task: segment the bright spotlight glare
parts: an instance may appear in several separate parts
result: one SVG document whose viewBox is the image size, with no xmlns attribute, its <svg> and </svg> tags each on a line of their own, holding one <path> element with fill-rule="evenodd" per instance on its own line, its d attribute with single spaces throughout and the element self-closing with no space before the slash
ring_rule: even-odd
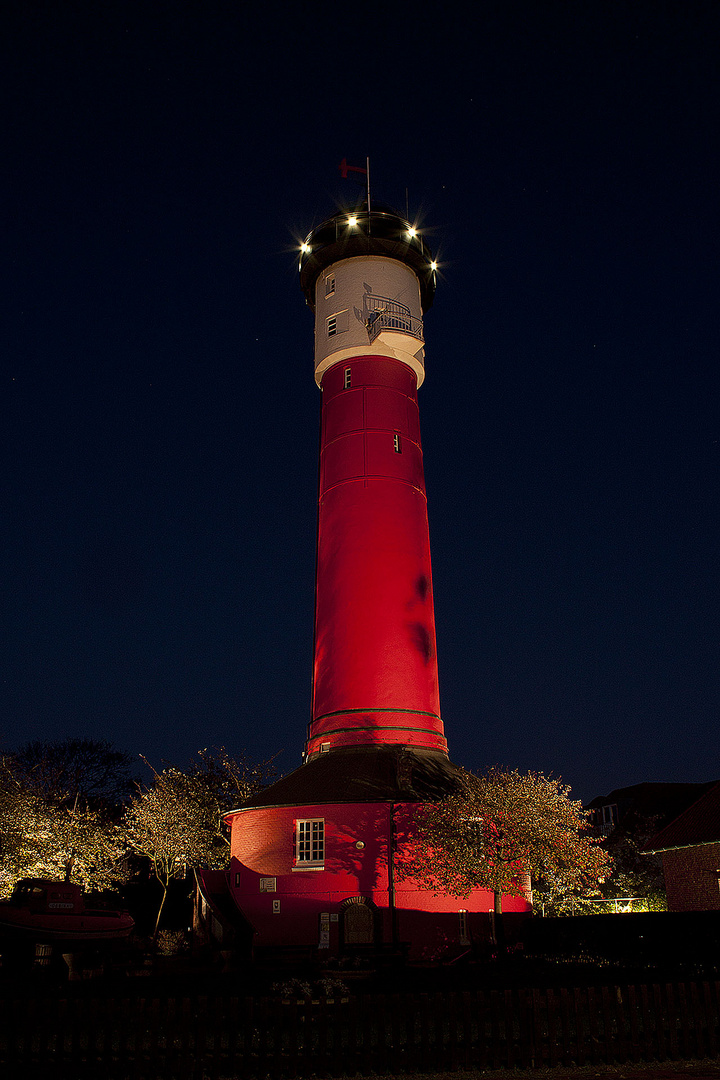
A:
<svg viewBox="0 0 720 1080">
<path fill-rule="evenodd" d="M 430 265 L 431 265 L 431 270 L 433 271 L 437 271 L 438 265 L 436 261 L 432 261 Z"/>
<path fill-rule="evenodd" d="M 307 242 L 303 242 L 300 247 L 301 252 L 304 253 L 309 253 L 311 250 L 310 246 Z"/>
<path fill-rule="evenodd" d="M 348 218 L 347 222 L 348 226 L 353 227 L 357 226 L 357 218 L 354 216 Z"/>
<path fill-rule="evenodd" d="M 409 227 L 407 231 L 407 233 L 410 238 L 414 238 L 417 234 L 417 230 L 413 227 Z"/>
</svg>

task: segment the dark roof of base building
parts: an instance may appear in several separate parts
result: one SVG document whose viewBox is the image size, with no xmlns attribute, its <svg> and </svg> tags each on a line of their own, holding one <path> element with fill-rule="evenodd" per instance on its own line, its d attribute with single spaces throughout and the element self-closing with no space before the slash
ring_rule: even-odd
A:
<svg viewBox="0 0 720 1080">
<path fill-rule="evenodd" d="M 720 843 L 720 783 L 716 783 L 713 787 L 667 825 L 649 841 L 644 850 L 649 854 L 673 849 L 691 847 L 715 843 Z"/>
<path fill-rule="evenodd" d="M 441 753 L 435 751 L 411 750 L 401 746 L 343 748 L 320 754 L 253 796 L 243 804 L 242 809 L 276 806 L 311 805 L 334 803 L 379 802 L 432 802 L 454 790 L 462 770 Z"/>
</svg>

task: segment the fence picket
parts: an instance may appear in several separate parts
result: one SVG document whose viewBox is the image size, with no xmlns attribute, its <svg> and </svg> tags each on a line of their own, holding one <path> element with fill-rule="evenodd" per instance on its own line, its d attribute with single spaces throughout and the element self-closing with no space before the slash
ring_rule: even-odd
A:
<svg viewBox="0 0 720 1080">
<path fill-rule="evenodd" d="M 656 1053 L 655 1048 L 657 1044 L 656 1035 L 656 1025 L 653 1024 L 653 1016 L 650 1006 L 650 999 L 649 988 L 643 984 L 640 989 L 641 995 L 641 1008 L 643 1028 L 643 1033 L 641 1045 L 644 1057 L 650 1060 L 655 1059 L 660 1060 L 659 1047 Z"/>
<path fill-rule="evenodd" d="M 548 988 L 545 992 L 547 1015 L 547 1033 L 548 1051 L 547 1056 L 550 1067 L 556 1066 L 560 1059 L 560 1037 L 558 1029 L 559 1014 L 558 1011 L 558 1003 L 552 988 Z"/>
<path fill-rule="evenodd" d="M 705 1014 L 707 1023 L 706 1034 L 709 1052 L 709 1056 L 715 1057 L 717 1049 L 716 1029 L 717 1019 L 717 1013 L 713 1006 L 711 994 L 710 982 L 704 981 L 702 985 L 703 998 L 705 1009 Z"/>
<path fill-rule="evenodd" d="M 487 997 L 484 991 L 476 991 L 476 1006 L 475 1011 L 477 1019 L 478 1035 L 477 1044 L 476 1067 L 483 1069 L 487 1067 L 489 1056 L 489 1050 L 490 1042 L 488 1038 L 487 1028 L 488 1024 L 488 1002 Z"/>
<path fill-rule="evenodd" d="M 101 1017 L 98 1000 L 89 999 L 84 1002 L 83 1013 L 83 1025 L 87 1031 L 86 1060 L 88 1070 L 93 1070 L 97 1067 L 100 1050 L 102 1043 L 102 1031 L 104 1017 Z"/>
<path fill-rule="evenodd" d="M 668 1056 L 665 1036 L 664 1009 L 661 996 L 661 987 L 656 984 L 652 986 L 653 996 L 654 1018 L 658 1055 L 658 1060 L 663 1060 Z"/>
<path fill-rule="evenodd" d="M 192 1041 L 193 1031 L 192 1016 L 193 1018 L 192 1003 L 188 996 L 181 999 L 179 1012 L 180 1018 L 179 1044 L 180 1064 L 179 1073 L 181 1080 L 189 1080 L 192 1074 L 192 1062 L 195 1052 L 195 1048 Z"/>
<path fill-rule="evenodd" d="M 362 1064 L 364 1072 L 374 1071 L 373 1066 L 374 1061 L 373 1056 L 372 1028 L 373 1010 L 373 1004 L 370 998 L 364 995 L 361 999 L 362 1031 Z M 423 1015 L 422 1029 L 426 1037 L 426 1016 Z M 426 1009 L 426 999 L 422 1004 Z"/>
<path fill-rule="evenodd" d="M 630 1055 L 633 1062 L 638 1062 L 640 1059 L 640 1046 L 638 1020 L 638 1008 L 636 988 L 633 984 L 627 987 L 627 1008 L 629 1020 L 630 1032 Z"/>
<path fill-rule="evenodd" d="M 352 997 L 349 1002 L 347 1065 L 348 1072 L 352 1074 L 361 1071 L 361 1024 L 358 997 Z"/>
<path fill-rule="evenodd" d="M 609 1000 L 609 987 L 603 986 L 600 991 L 603 1028 L 602 1048 L 603 1060 L 609 1064 L 614 1060 L 613 1034 Z"/>
<path fill-rule="evenodd" d="M 33 1024 L 34 1036 L 30 1034 L 34 1041 L 33 1052 L 33 1058 L 39 1065 L 43 1065 L 49 1058 L 49 1045 L 53 1038 L 53 1028 L 57 1027 L 54 1017 L 56 1010 L 52 1001 L 45 1001 L 43 1005 L 44 1021 L 42 1025 Z"/>
<path fill-rule="evenodd" d="M 501 1000 L 499 992 L 491 989 L 490 994 L 491 1043 L 492 1061 L 493 1068 L 498 1069 L 502 1067 L 503 1063 L 503 1050 L 504 1034 L 502 1026 L 502 1013 Z"/>
<path fill-rule="evenodd" d="M 241 1074 L 244 1079 L 256 1075 L 255 1062 L 254 1033 L 255 1015 L 255 1002 L 253 998 L 245 997 L 242 1021 L 242 1047 Z"/>
<path fill-rule="evenodd" d="M 690 983 L 690 994 L 692 1009 L 692 1013 L 695 1031 L 695 1046 L 696 1056 L 701 1059 L 705 1057 L 705 1041 L 706 1019 L 704 1006 L 704 1002 L 701 998 L 697 983 Z"/>
<path fill-rule="evenodd" d="M 396 1074 L 404 1069 L 405 1061 L 405 1046 L 406 1040 L 407 1018 L 403 1000 L 401 995 L 396 993 L 389 998 L 391 1005 L 389 1012 L 389 1063 L 391 1073 Z"/>
<path fill-rule="evenodd" d="M 61 1066 L 64 1061 L 64 1034 L 66 1026 L 67 1004 L 66 999 L 62 998 L 57 1001 L 56 1010 L 55 1028 L 53 1032 L 51 1048 L 48 1050 L 52 1055 L 53 1062 Z M 2 1003 L 0 1003 L 0 1010 L 2 1007 Z"/>
<path fill-rule="evenodd" d="M 462 1063 L 465 1070 L 470 1070 L 473 1066 L 474 1059 L 473 1054 L 472 1021 L 472 1011 L 471 996 L 470 992 L 466 991 L 462 993 Z"/>
<path fill-rule="evenodd" d="M 68 999 L 69 1011 L 69 1061 L 72 1070 L 82 1073 L 83 1063 L 83 1033 L 87 1031 L 86 1018 L 82 1016 L 82 1007 L 85 1002 L 81 999 Z M 81 1023 L 85 1019 L 85 1024 Z"/>
<path fill-rule="evenodd" d="M 610 1017 L 614 1033 L 614 1061 L 627 1062 L 630 1056 L 628 1029 L 627 987 L 616 986 L 610 989 Z"/>
<path fill-rule="evenodd" d="M 523 988 L 518 991 L 519 1021 L 519 1056 L 522 1067 L 531 1068 L 535 1063 L 535 1054 L 540 1052 L 534 1048 L 533 1027 L 533 1001 L 531 993 Z"/>
<path fill-rule="evenodd" d="M 590 1057 L 590 1061 L 594 1063 L 602 1061 L 598 1022 L 598 1016 L 594 988 L 590 987 L 587 990 L 588 1012 L 589 1042 L 590 1049 L 589 1053 Z"/>
<path fill-rule="evenodd" d="M 434 996 L 434 1018 L 435 1026 L 436 1068 L 444 1067 L 447 1059 L 447 1054 L 446 1029 L 451 1021 L 447 1014 L 447 995 L 442 992 L 436 992 Z"/>
<path fill-rule="evenodd" d="M 692 1056 L 693 1047 L 694 1019 L 689 1012 L 685 983 L 679 983 L 677 987 L 677 995 L 682 1045 L 683 1057 L 688 1058 Z"/>
<path fill-rule="evenodd" d="M 565 1064 L 569 1064 L 572 1060 L 572 1053 L 571 1026 L 569 1004 L 569 996 L 567 988 L 560 988 L 560 1011 L 562 1043 L 562 1059 Z"/>
<path fill-rule="evenodd" d="M 676 1010 L 672 985 L 668 983 L 665 986 L 667 1009 L 664 1013 L 668 1028 L 670 1049 L 670 1056 L 673 1060 L 677 1060 L 679 1055 L 677 1032 L 677 1019 Z"/>
<path fill-rule="evenodd" d="M 505 1064 L 510 1069 L 514 1068 L 515 1062 L 514 1019 L 513 994 L 511 989 L 505 989 L 503 996 L 503 1026 L 505 1034 L 506 1051 L 505 1056 Z"/>
<path fill-rule="evenodd" d="M 585 1010 L 582 1008 L 586 1000 L 579 988 L 574 988 L 573 993 L 573 1010 L 575 1026 L 575 1051 L 577 1064 L 580 1066 L 584 1065 L 586 1060 L 586 1043 L 584 1035 L 584 1022 Z"/>
</svg>

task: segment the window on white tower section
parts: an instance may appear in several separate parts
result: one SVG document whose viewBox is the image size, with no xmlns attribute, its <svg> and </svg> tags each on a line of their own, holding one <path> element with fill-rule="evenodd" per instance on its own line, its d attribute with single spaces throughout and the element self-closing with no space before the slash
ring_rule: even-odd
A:
<svg viewBox="0 0 720 1080">
<path fill-rule="evenodd" d="M 337 332 L 337 316 L 332 316 L 327 319 L 327 332 L 328 336 L 334 336 Z"/>
<path fill-rule="evenodd" d="M 308 820 L 297 820 L 296 825 L 296 845 L 295 860 L 297 866 L 322 864 L 325 858 L 324 845 L 324 819 L 310 819 Z"/>
<path fill-rule="evenodd" d="M 335 274 L 330 274 L 325 279 L 325 293 L 326 297 L 332 295 L 335 291 Z"/>
</svg>

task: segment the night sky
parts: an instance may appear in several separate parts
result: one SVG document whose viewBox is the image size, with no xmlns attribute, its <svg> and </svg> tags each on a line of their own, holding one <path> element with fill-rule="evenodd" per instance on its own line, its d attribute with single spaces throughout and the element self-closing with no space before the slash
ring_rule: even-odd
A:
<svg viewBox="0 0 720 1080">
<path fill-rule="evenodd" d="M 105 738 L 134 755 L 185 764 L 200 747 L 219 743 L 257 758 L 274 755 L 282 772 L 299 765 L 310 704 L 316 479 L 320 397 L 312 376 L 312 319 L 297 282 L 297 242 L 360 189 L 339 176 L 338 163 L 371 161 L 373 196 L 418 220 L 437 253 L 443 275 L 426 321 L 427 377 L 420 396 L 432 547 L 442 707 L 452 759 L 474 769 L 497 763 L 559 774 L 583 800 L 643 780 L 702 781 L 718 777 L 719 659 L 718 473 L 720 4 L 690 0 L 526 0 L 441 6 L 131 2 L 16 1 L 3 18 L 0 197 L 4 278 L 0 332 L 1 544 L 0 749 L 66 736 Z"/>
</svg>

